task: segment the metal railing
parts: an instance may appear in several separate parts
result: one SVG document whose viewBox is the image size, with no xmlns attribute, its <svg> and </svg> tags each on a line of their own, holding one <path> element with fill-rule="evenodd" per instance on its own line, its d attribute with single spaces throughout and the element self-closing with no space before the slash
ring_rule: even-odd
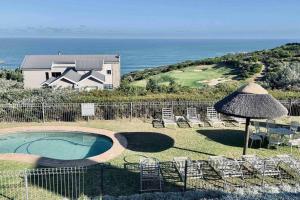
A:
<svg viewBox="0 0 300 200">
<path fill-rule="evenodd" d="M 108 103 L 95 103 L 95 116 L 89 118 L 89 119 L 104 120 L 109 120 L 125 118 L 161 118 L 161 112 L 162 108 L 171 107 L 173 110 L 174 115 L 184 115 L 187 107 L 196 107 L 198 113 L 202 116 L 206 116 L 206 108 L 215 104 L 211 101 L 167 101 L 165 102 L 130 102 Z M 0 104 L 0 122 L 40 122 L 63 121 L 77 121 L 86 120 L 86 117 L 83 117 L 81 113 L 81 103 L 44 103 L 40 104 L 36 103 L 34 104 Z M 289 115 L 296 116 L 300 116 L 300 100 L 290 100 L 281 102 L 289 111 Z"/>
<path fill-rule="evenodd" d="M 28 170 L 12 171 L 4 171 L 0 172 L 0 199 L 23 199 L 27 200 L 36 199 L 60 199 L 64 198 L 67 199 L 86 199 L 87 197 L 91 197 L 101 195 L 102 187 L 102 167 L 93 166 L 95 167 L 79 167 L 57 168 L 41 168 Z"/>
</svg>

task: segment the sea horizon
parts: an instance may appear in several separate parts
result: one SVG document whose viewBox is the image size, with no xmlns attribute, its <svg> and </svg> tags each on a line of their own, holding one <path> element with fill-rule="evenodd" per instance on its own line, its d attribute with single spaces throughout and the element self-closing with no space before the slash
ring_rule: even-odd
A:
<svg viewBox="0 0 300 200">
<path fill-rule="evenodd" d="M 1 48 L 0 51 L 0 67 L 13 69 L 19 67 L 25 55 L 36 54 L 56 54 L 61 51 L 64 54 L 119 54 L 121 57 L 121 68 L 122 74 L 144 69 L 182 62 L 186 60 L 197 60 L 210 57 L 221 56 L 230 53 L 250 52 L 253 51 L 273 48 L 288 43 L 299 42 L 300 39 L 265 39 L 257 38 L 239 39 L 229 38 L 225 39 L 219 38 L 204 39 L 182 38 L 170 38 L 166 39 L 162 38 L 109 38 L 105 39 L 101 38 L 64 38 L 60 37 L 54 38 L 50 38 L 8 37 L 0 39 Z"/>
</svg>

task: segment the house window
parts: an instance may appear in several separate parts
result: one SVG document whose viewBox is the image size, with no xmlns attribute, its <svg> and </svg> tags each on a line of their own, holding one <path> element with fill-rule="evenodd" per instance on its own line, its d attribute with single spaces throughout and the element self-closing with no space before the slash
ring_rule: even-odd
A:
<svg viewBox="0 0 300 200">
<path fill-rule="evenodd" d="M 46 80 L 50 79 L 49 78 L 49 72 L 45 72 Z"/>
<path fill-rule="evenodd" d="M 52 77 L 57 77 L 61 76 L 61 72 L 52 72 Z"/>
<path fill-rule="evenodd" d="M 107 70 L 107 74 L 111 75 L 110 74 L 113 72 L 111 70 Z"/>
<path fill-rule="evenodd" d="M 113 89 L 113 84 L 105 84 L 104 87 L 104 89 Z"/>
</svg>

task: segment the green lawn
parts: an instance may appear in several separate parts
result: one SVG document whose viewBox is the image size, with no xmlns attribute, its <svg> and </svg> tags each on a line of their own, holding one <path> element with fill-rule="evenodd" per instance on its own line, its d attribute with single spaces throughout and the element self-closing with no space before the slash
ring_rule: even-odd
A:
<svg viewBox="0 0 300 200">
<path fill-rule="evenodd" d="M 233 70 L 227 67 L 221 66 L 211 65 L 208 65 L 204 66 L 193 66 L 178 70 L 175 70 L 157 75 L 150 77 L 156 79 L 161 84 L 166 84 L 166 80 L 169 78 L 173 79 L 178 83 L 183 86 L 189 86 L 187 87 L 197 88 L 209 83 L 209 81 L 213 81 L 213 80 L 220 79 L 224 81 L 230 81 L 234 77 L 234 73 Z M 145 87 L 147 82 L 147 80 L 139 80 L 141 81 L 136 81 L 131 84 L 134 84 L 132 85 Z M 212 82 L 210 83 L 213 84 Z"/>
<path fill-rule="evenodd" d="M 104 190 L 105 194 L 114 195 L 127 195 L 137 193 L 139 189 L 139 175 L 138 171 L 130 170 L 123 167 L 126 165 L 133 165 L 138 162 L 140 157 L 154 157 L 158 159 L 162 162 L 166 161 L 170 161 L 177 156 L 187 156 L 193 159 L 206 159 L 212 155 L 222 155 L 233 158 L 238 158 L 242 155 L 243 138 L 244 134 L 243 130 L 239 128 L 229 127 L 224 129 L 202 128 L 153 128 L 151 123 L 142 121 L 134 118 L 132 121 L 126 120 L 97 121 L 70 123 L 46 123 L 45 125 L 60 125 L 81 126 L 105 129 L 111 130 L 122 134 L 127 138 L 128 146 L 122 155 L 110 161 L 112 169 L 104 171 Z M 260 156 L 267 157 L 273 156 L 279 154 L 289 154 L 291 150 L 287 147 L 281 147 L 277 150 L 264 148 L 258 149 L 257 147 L 249 149 L 249 154 L 256 154 Z M 21 169 L 30 168 L 34 168 L 37 166 L 29 164 L 7 161 L 1 161 L 0 166 L 1 170 Z M 167 191 L 175 191 L 174 187 L 183 183 L 166 180 L 165 187 Z M 38 123 L 26 124 L 2 124 L 1 127 L 35 125 L 44 125 Z M 300 159 L 300 152 L 294 149 L 293 156 Z M 287 119 L 286 123 L 292 119 Z"/>
</svg>

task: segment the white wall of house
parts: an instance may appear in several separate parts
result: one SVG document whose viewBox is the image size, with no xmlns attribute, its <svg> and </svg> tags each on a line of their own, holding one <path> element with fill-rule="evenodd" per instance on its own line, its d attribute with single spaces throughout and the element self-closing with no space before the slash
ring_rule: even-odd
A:
<svg viewBox="0 0 300 200">
<path fill-rule="evenodd" d="M 23 71 L 24 83 L 24 88 L 32 89 L 35 88 L 40 88 L 42 83 L 45 81 L 46 81 L 46 74 L 44 73 L 48 72 L 49 73 L 49 77 L 51 77 L 51 73 L 50 70 L 41 70 L 37 71 Z"/>
<path fill-rule="evenodd" d="M 114 64 L 111 64 L 112 70 L 112 80 L 113 86 L 114 88 L 118 88 L 120 85 L 121 75 L 120 64 L 118 63 Z"/>
<path fill-rule="evenodd" d="M 79 88 L 84 90 L 84 88 L 90 87 L 92 88 L 103 89 L 104 87 L 103 83 L 99 82 L 99 81 L 92 78 L 88 78 L 86 79 L 85 79 L 79 82 L 78 85 Z"/>
<path fill-rule="evenodd" d="M 74 84 L 74 83 L 71 82 L 63 78 L 61 79 L 56 81 L 52 84 L 50 85 L 56 88 L 65 88 L 70 87 L 68 88 L 73 88 Z"/>
<path fill-rule="evenodd" d="M 110 64 L 104 64 L 101 71 L 99 72 L 102 73 L 104 76 L 105 74 L 105 84 L 113 84 L 112 75 L 112 65 Z M 111 72 L 111 74 L 107 74 L 107 70 L 110 70 Z"/>
</svg>

